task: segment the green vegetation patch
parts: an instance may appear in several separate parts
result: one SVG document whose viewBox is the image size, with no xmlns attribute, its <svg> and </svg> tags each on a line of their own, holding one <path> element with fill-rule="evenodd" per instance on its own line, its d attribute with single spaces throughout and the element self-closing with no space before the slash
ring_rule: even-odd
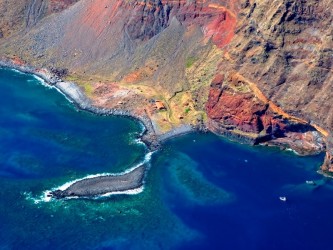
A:
<svg viewBox="0 0 333 250">
<path fill-rule="evenodd" d="M 185 109 L 185 114 L 187 114 L 191 111 L 191 107 L 190 109 L 189 107 Z"/>
<path fill-rule="evenodd" d="M 199 59 L 196 57 L 190 57 L 186 59 L 186 68 L 189 68 L 193 66 L 193 64 Z"/>
<path fill-rule="evenodd" d="M 94 89 L 91 83 L 89 82 L 84 81 L 79 77 L 74 75 L 70 75 L 65 78 L 66 81 L 74 82 L 75 83 L 82 88 L 87 96 L 90 97 L 93 95 Z"/>
</svg>

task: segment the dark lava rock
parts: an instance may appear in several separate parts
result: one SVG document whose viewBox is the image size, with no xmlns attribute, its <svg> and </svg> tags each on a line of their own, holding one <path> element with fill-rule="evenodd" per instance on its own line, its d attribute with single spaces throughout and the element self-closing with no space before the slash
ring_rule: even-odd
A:
<svg viewBox="0 0 333 250">
<path fill-rule="evenodd" d="M 142 165 L 128 173 L 120 175 L 113 175 L 101 176 L 93 178 L 89 178 L 77 181 L 65 190 L 55 190 L 50 193 L 51 197 L 53 197 L 57 199 L 61 199 L 69 197 L 88 197 L 90 198 L 112 192 L 122 192 L 131 190 L 136 189 L 142 186 L 145 174 L 146 169 L 145 165 Z"/>
</svg>

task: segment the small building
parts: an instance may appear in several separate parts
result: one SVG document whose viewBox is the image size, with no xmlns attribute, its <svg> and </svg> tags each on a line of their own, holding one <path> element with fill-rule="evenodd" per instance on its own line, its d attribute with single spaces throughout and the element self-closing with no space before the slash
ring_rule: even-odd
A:
<svg viewBox="0 0 333 250">
<path fill-rule="evenodd" d="M 155 101 L 155 106 L 157 110 L 166 110 L 166 108 L 163 102 L 158 100 Z"/>
</svg>

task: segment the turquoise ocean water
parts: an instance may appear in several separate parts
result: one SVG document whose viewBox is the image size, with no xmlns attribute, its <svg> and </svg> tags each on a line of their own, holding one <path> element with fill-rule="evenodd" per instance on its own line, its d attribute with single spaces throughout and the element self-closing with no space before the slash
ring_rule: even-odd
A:
<svg viewBox="0 0 333 250">
<path fill-rule="evenodd" d="M 167 141 L 160 150 L 152 155 L 144 191 L 136 195 L 122 195 L 94 200 L 83 199 L 45 202 L 41 199 L 43 192 L 68 182 L 91 174 L 121 172 L 143 161 L 147 154 L 146 147 L 134 139 L 143 131 L 141 125 L 136 121 L 122 117 L 104 117 L 80 111 L 61 94 L 54 89 L 46 88 L 37 78 L 6 69 L 0 69 L 0 249 L 332 249 L 331 240 L 333 201 L 333 187 L 331 180 L 315 173 L 325 156 L 299 157 L 290 152 L 282 152 L 277 149 L 239 145 L 212 134 L 193 133 Z M 306 185 L 305 180 L 316 180 L 317 186 Z M 280 201 L 278 196 L 287 196 L 287 202 Z"/>
</svg>

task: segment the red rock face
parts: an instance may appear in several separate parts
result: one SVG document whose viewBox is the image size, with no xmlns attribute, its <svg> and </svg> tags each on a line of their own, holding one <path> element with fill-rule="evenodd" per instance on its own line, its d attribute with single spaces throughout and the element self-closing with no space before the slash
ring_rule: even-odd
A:
<svg viewBox="0 0 333 250">
<path fill-rule="evenodd" d="M 158 0 L 132 1 L 127 2 L 122 0 L 114 1 L 101 0 L 99 1 L 93 1 L 89 4 L 82 20 L 82 25 L 95 29 L 97 33 L 102 33 L 107 25 L 114 25 L 119 22 L 123 23 L 127 33 L 132 39 L 147 40 L 158 34 L 168 27 L 174 17 L 181 23 L 187 27 L 194 25 L 200 26 L 206 38 L 212 38 L 213 42 L 220 47 L 229 43 L 233 36 L 236 23 L 235 7 L 233 5 L 231 10 L 224 6 L 222 0 L 220 4 L 213 4 L 208 1 L 195 1 L 191 2 L 181 1 L 162 1 Z"/>
<path fill-rule="evenodd" d="M 220 90 L 218 91 L 211 89 L 209 94 L 215 98 L 219 94 L 218 102 L 209 110 L 211 103 L 208 104 L 208 114 L 210 118 L 214 120 L 218 120 L 223 123 L 224 126 L 229 126 L 237 128 L 245 132 L 259 133 L 260 131 L 264 129 L 259 114 L 266 112 L 266 106 L 260 103 L 250 101 L 254 97 L 246 94 L 234 95 L 224 90 Z"/>
<path fill-rule="evenodd" d="M 262 135 L 271 134 L 278 134 L 285 129 L 286 125 L 283 120 L 278 117 L 275 117 L 273 112 L 269 108 L 268 104 L 262 102 L 255 97 L 254 94 L 249 92 L 245 93 L 239 93 L 228 87 L 221 84 L 216 84 L 216 77 L 210 90 L 207 106 L 207 111 L 208 117 L 218 123 L 223 127 L 230 130 L 235 129 L 248 133 L 255 133 L 253 134 L 265 133 Z"/>
<path fill-rule="evenodd" d="M 279 110 L 265 97 L 248 83 L 242 81 L 237 75 L 231 76 L 226 79 L 224 75 L 217 74 L 212 82 L 206 107 L 210 128 L 217 133 L 228 134 L 232 133 L 240 135 L 243 140 L 246 137 L 252 138 L 251 143 L 260 143 L 270 141 L 270 145 L 287 146 L 302 154 L 318 153 L 324 149 L 324 143 L 320 135 L 315 129 L 305 122 L 295 120 L 283 116 Z"/>
<path fill-rule="evenodd" d="M 236 11 L 235 7 L 230 0 L 231 6 L 229 10 L 226 6 L 226 3 L 221 2 L 219 3 L 212 3 L 209 1 L 204 1 L 202 2 L 195 2 L 189 5 L 185 5 L 178 10 L 176 16 L 179 21 L 188 25 L 199 24 L 202 28 L 206 38 L 212 38 L 212 40 L 217 46 L 222 47 L 230 42 L 233 36 L 236 23 Z"/>
<path fill-rule="evenodd" d="M 264 143 L 284 148 L 289 147 L 301 155 L 315 154 L 325 150 L 325 144 L 322 136 L 310 124 L 284 117 L 276 107 L 270 101 L 254 88 L 251 88 L 250 83 L 245 83 L 236 76 L 225 79 L 224 75 L 217 74 L 212 82 L 206 107 L 209 120 L 208 124 L 210 129 L 215 132 L 231 136 L 242 141 L 253 143 Z M 327 157 L 327 162 L 333 158 Z M 332 169 L 327 171 L 333 171 Z"/>
</svg>

